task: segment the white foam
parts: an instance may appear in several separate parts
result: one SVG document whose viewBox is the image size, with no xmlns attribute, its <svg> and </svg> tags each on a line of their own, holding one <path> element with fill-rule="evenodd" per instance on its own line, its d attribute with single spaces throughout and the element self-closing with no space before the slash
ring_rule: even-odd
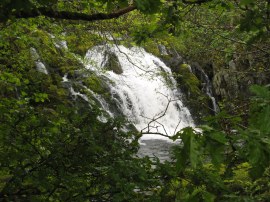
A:
<svg viewBox="0 0 270 202">
<path fill-rule="evenodd" d="M 173 78 L 170 68 L 165 65 L 161 60 L 141 48 L 137 48 L 137 47 L 129 49 L 123 46 L 110 45 L 106 45 L 102 46 L 97 46 L 87 52 L 85 60 L 86 61 L 86 68 L 93 70 L 99 75 L 102 75 L 108 78 L 112 97 L 128 120 L 132 122 L 138 130 L 148 134 L 143 135 L 142 139 L 168 139 L 160 135 L 151 133 L 159 133 L 170 136 L 181 129 L 188 126 L 194 126 L 190 112 L 183 104 L 181 100 L 181 95 L 176 89 L 176 82 Z M 112 71 L 107 71 L 103 68 L 107 60 L 108 51 L 113 53 L 117 56 L 123 70 L 123 74 L 117 74 Z"/>
</svg>

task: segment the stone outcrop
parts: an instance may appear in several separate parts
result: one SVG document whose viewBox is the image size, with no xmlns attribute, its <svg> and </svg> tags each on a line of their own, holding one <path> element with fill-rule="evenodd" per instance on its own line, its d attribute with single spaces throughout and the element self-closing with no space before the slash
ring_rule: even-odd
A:
<svg viewBox="0 0 270 202">
<path fill-rule="evenodd" d="M 230 61 L 222 67 L 217 65 L 213 65 L 214 72 L 213 81 L 213 86 L 215 94 L 217 95 L 219 99 L 225 99 L 229 100 L 236 99 L 245 99 L 250 96 L 249 87 L 254 84 L 265 85 L 270 83 L 270 72 L 265 69 L 260 68 L 256 65 L 252 66 L 252 62 L 246 59 L 246 60 L 235 59 Z"/>
<path fill-rule="evenodd" d="M 107 60 L 105 66 L 106 69 L 110 71 L 112 71 L 117 74 L 122 74 L 123 72 L 123 70 L 119 61 L 117 57 L 114 53 L 110 52 L 107 52 Z"/>
</svg>

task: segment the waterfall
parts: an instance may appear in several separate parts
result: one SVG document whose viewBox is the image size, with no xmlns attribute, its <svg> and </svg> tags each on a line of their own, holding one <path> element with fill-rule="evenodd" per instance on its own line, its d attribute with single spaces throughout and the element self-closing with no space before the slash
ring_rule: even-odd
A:
<svg viewBox="0 0 270 202">
<path fill-rule="evenodd" d="M 201 75 L 203 82 L 204 80 L 204 85 L 202 90 L 204 91 L 211 100 L 212 104 L 212 110 L 216 113 L 220 112 L 219 111 L 219 108 L 215 98 L 213 95 L 212 84 L 208 76 L 202 68 L 198 69 L 198 72 L 199 70 Z"/>
<path fill-rule="evenodd" d="M 123 46 L 111 45 L 103 45 L 94 47 L 88 51 L 85 57 L 85 67 L 90 70 L 95 72 L 96 75 L 106 77 L 107 83 L 110 87 L 111 98 L 125 117 L 134 124 L 137 129 L 145 134 L 141 139 L 168 139 L 161 135 L 171 136 L 184 127 L 190 126 L 194 126 L 190 112 L 183 104 L 181 100 L 181 94 L 176 87 L 176 82 L 172 76 L 171 70 L 159 59 L 141 48 L 135 47 L 129 49 Z M 114 68 L 108 64 L 113 57 L 115 66 L 119 66 Z"/>
<path fill-rule="evenodd" d="M 40 58 L 39 54 L 38 54 L 36 49 L 32 47 L 31 49 L 30 47 L 30 53 L 32 58 L 35 62 L 36 67 L 37 71 L 42 72 L 40 73 L 48 74 L 48 71 L 46 67 L 42 61 L 41 62 Z"/>
</svg>

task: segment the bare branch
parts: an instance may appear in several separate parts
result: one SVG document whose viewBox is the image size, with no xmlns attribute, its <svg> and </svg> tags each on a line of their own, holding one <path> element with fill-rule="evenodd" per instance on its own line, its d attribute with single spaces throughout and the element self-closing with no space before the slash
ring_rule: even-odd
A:
<svg viewBox="0 0 270 202">
<path fill-rule="evenodd" d="M 198 0 L 194 1 L 182 0 L 183 3 L 188 4 L 200 4 L 209 2 L 212 0 Z"/>
<path fill-rule="evenodd" d="M 154 134 L 159 135 L 165 137 L 171 138 L 170 134 L 169 136 L 164 125 L 158 121 L 160 119 L 165 116 L 168 110 L 169 106 L 171 102 L 177 101 L 177 99 L 172 99 L 165 95 L 159 92 L 159 93 L 167 98 L 168 102 L 164 111 L 159 113 L 152 118 L 145 117 L 141 115 L 143 117 L 150 120 L 150 121 L 145 128 L 144 127 L 141 131 L 142 136 L 144 134 Z M 177 130 L 179 125 L 181 122 L 181 120 L 180 119 L 174 131 L 173 135 L 175 135 L 176 131 Z M 164 133 L 158 132 L 158 128 L 162 126 Z M 152 132 L 151 129 L 152 129 L 155 128 L 157 132 Z M 155 125 L 155 123 L 159 124 L 156 126 L 152 126 L 153 122 Z"/>
<path fill-rule="evenodd" d="M 159 135 L 164 137 L 171 138 L 171 136 L 163 134 L 164 133 L 156 132 L 141 132 L 141 134 L 150 134 Z"/>
</svg>

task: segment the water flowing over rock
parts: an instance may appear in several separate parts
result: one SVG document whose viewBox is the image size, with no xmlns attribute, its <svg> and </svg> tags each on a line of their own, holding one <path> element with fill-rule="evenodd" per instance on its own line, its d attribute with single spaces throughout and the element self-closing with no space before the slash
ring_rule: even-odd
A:
<svg viewBox="0 0 270 202">
<path fill-rule="evenodd" d="M 159 44 L 158 47 L 159 51 L 161 55 L 169 55 L 167 50 L 165 46 L 161 44 Z"/>
<path fill-rule="evenodd" d="M 203 86 L 202 90 L 210 99 L 212 104 L 211 108 L 213 111 L 213 112 L 217 113 L 219 112 L 219 108 L 215 98 L 213 94 L 213 88 L 212 83 L 209 78 L 205 71 L 197 64 L 193 64 L 192 69 L 192 70 L 197 77 L 202 81 Z"/>
<path fill-rule="evenodd" d="M 206 73 L 202 70 L 201 72 L 202 76 L 203 77 L 205 81 L 203 89 L 204 91 L 209 97 L 211 99 L 213 110 L 215 113 L 219 112 L 219 108 L 216 101 L 215 97 L 213 95 L 212 85 L 211 82 L 208 77 Z"/>
<path fill-rule="evenodd" d="M 30 48 L 30 53 L 32 58 L 35 62 L 36 67 L 37 71 L 42 72 L 40 73 L 48 74 L 48 71 L 46 67 L 42 61 L 41 62 L 40 57 L 35 48 Z"/>
<path fill-rule="evenodd" d="M 129 49 L 123 46 L 109 45 L 105 45 L 101 46 L 97 46 L 88 51 L 85 58 L 85 62 L 86 68 L 94 72 L 99 76 L 106 77 L 108 81 L 107 83 L 110 87 L 110 92 L 113 102 L 117 103 L 117 106 L 124 116 L 135 125 L 136 128 L 146 134 L 142 139 L 149 139 L 164 138 L 160 134 L 171 136 L 184 127 L 190 126 L 194 126 L 190 112 L 183 104 L 181 100 L 181 95 L 176 87 L 176 83 L 169 68 L 158 58 L 146 52 L 144 49 L 136 47 Z M 111 69 L 106 68 L 109 58 L 107 53 L 113 53 L 114 57 L 111 57 L 110 60 L 117 59 L 115 63 L 119 63 L 122 71 L 116 72 Z"/>
</svg>

